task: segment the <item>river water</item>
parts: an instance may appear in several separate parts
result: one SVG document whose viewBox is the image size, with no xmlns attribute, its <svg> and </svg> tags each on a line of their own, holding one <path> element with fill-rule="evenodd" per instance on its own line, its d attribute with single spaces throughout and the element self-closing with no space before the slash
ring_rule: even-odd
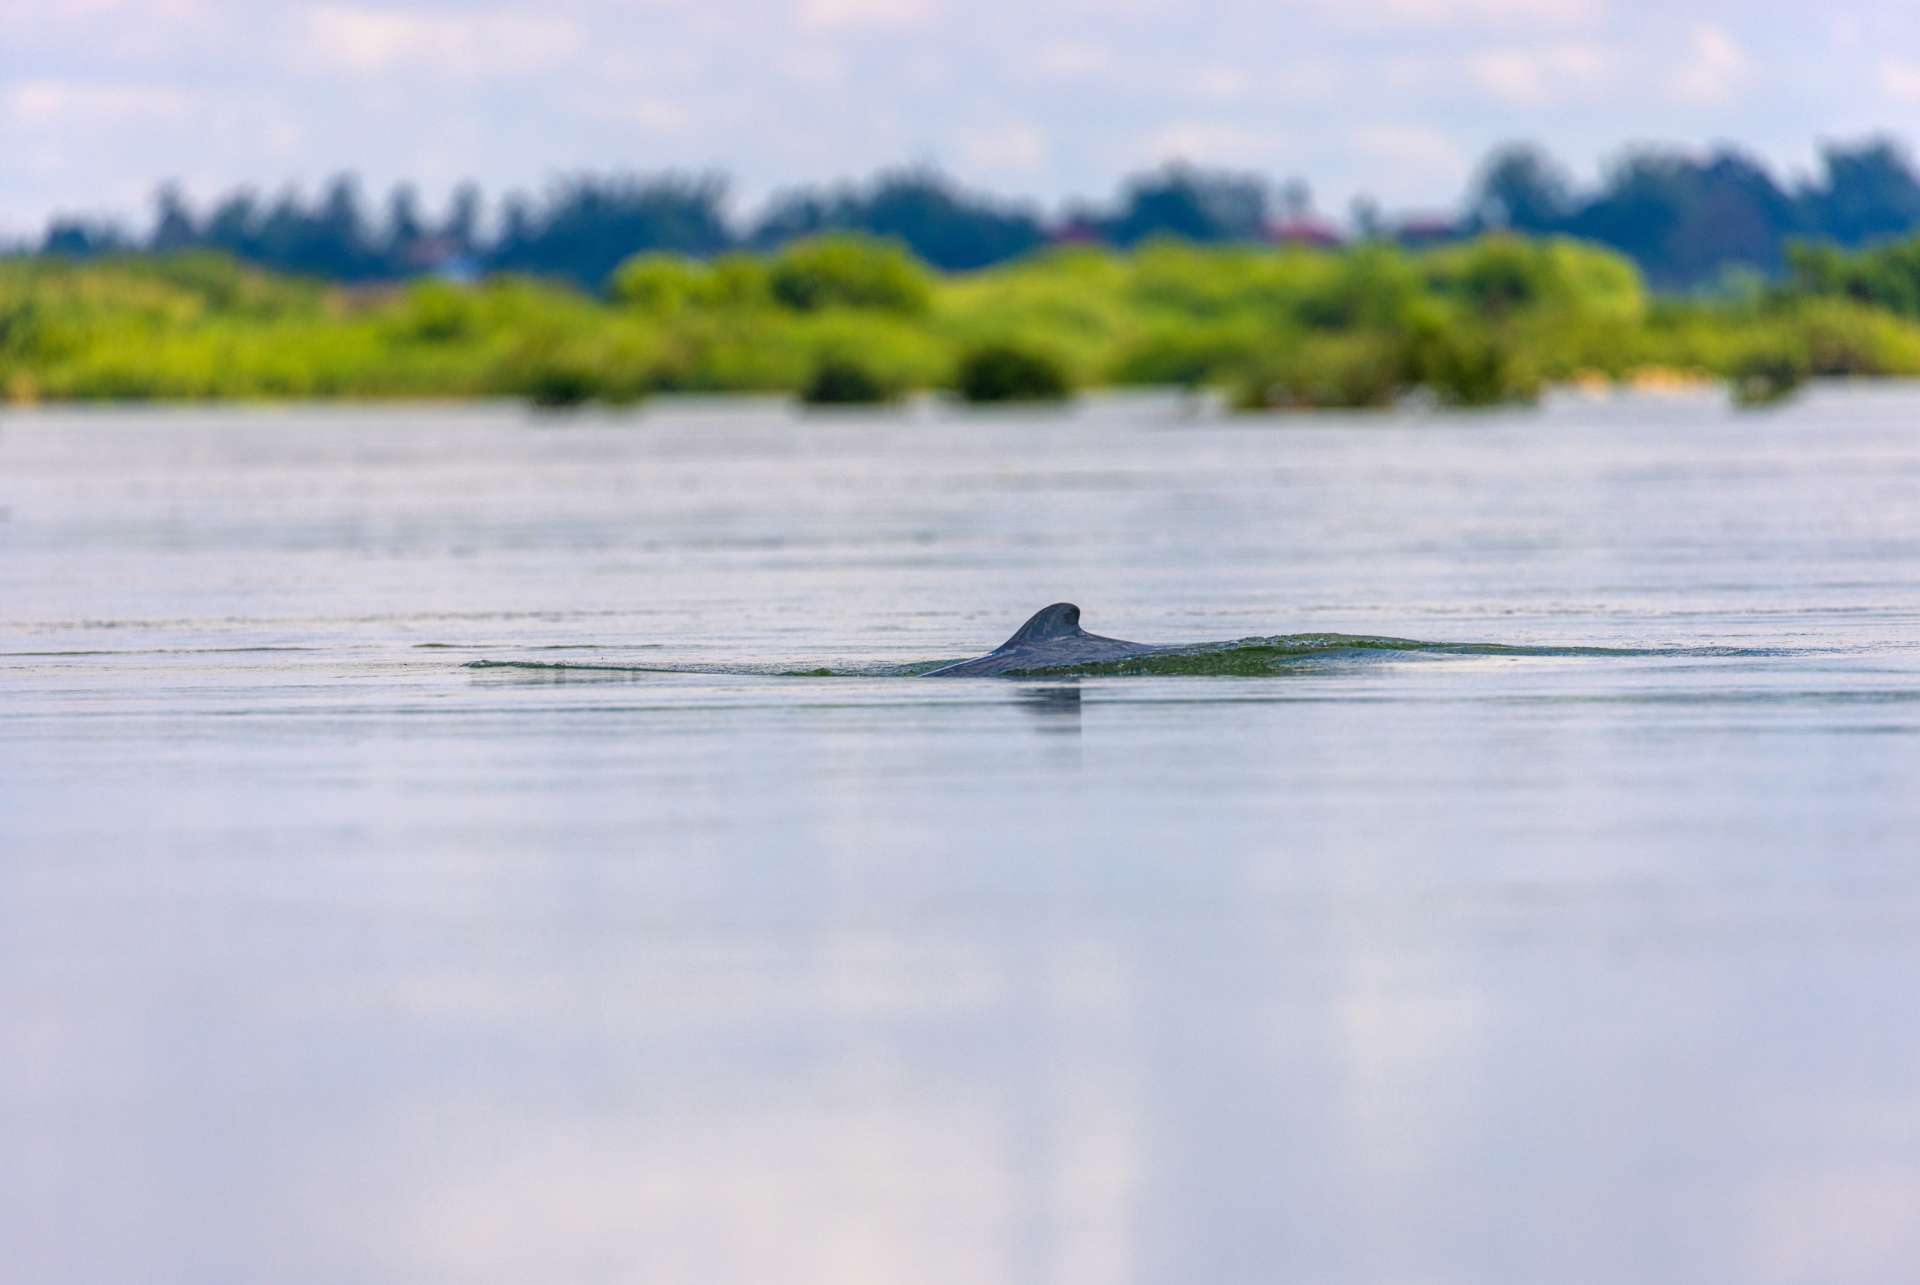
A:
<svg viewBox="0 0 1920 1285">
<path fill-rule="evenodd" d="M 0 1233 L 8 1278 L 42 1285 L 392 1282 L 1059 1283 L 1910 1282 L 1920 1242 L 1920 391 L 1826 389 L 1778 412 L 1736 416 L 1711 397 L 1573 402 L 1489 417 L 1222 419 L 1169 399 L 1098 399 L 1068 414 L 805 416 L 759 402 L 662 403 L 639 414 L 542 419 L 508 408 L 13 411 L 0 418 Z M 1329 646 L 1257 673 L 917 679 L 914 666 L 986 652 L 1053 600 L 1077 601 L 1090 631 L 1156 643 L 1327 634 L 1511 646 L 1514 654 Z"/>
</svg>

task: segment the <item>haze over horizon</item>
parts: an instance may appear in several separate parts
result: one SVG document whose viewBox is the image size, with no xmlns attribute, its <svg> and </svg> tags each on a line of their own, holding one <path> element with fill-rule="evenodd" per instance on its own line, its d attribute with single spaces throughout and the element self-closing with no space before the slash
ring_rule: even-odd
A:
<svg viewBox="0 0 1920 1285">
<path fill-rule="evenodd" d="M 1789 177 L 1807 170 L 1821 141 L 1885 132 L 1906 139 L 1920 102 L 1920 17 L 1853 0 L 1789 12 L 1728 3 L 1653 4 L 1648 0 L 1291 0 L 1287 3 L 1049 0 L 1018 5 L 947 0 L 776 0 L 702 5 L 686 0 L 556 0 L 535 6 L 340 1 L 248 4 L 235 0 L 13 0 L 0 22 L 0 235 L 32 234 L 55 212 L 145 218 L 156 185 L 177 179 L 198 202 L 242 184 L 269 192 L 351 170 L 373 190 L 413 180 L 432 204 L 463 178 L 497 193 L 577 170 L 717 169 L 733 178 L 736 210 L 784 187 L 862 177 L 885 167 L 928 162 L 967 184 L 1044 203 L 1109 194 L 1124 175 L 1172 158 L 1309 180 L 1320 210 L 1339 217 L 1356 194 L 1402 209 L 1451 207 L 1490 148 L 1515 138 L 1540 142 L 1585 179 L 1630 142 L 1739 145 Z"/>
</svg>

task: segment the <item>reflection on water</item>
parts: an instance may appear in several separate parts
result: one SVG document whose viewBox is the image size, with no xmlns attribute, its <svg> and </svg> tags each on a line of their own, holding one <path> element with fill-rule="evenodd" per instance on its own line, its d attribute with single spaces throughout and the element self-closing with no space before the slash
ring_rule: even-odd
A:
<svg viewBox="0 0 1920 1285">
<path fill-rule="evenodd" d="M 1112 1282 L 1905 1282 L 1920 1251 L 1920 1025 L 1908 1017 L 1920 932 L 1911 836 L 1920 828 L 1920 451 L 1913 393 L 1821 394 L 1754 427 L 1705 402 L 1603 404 L 1488 420 L 1216 422 L 1187 418 L 840 425 L 754 409 L 543 426 L 493 410 L 11 416 L 0 449 L 0 967 L 0 1276 L 32 1282 Z M 903 667 L 982 653 L 1040 604 L 1067 597 L 1110 633 L 1172 642 L 1285 634 L 1498 642 L 1528 651 L 1339 655 L 1271 674 L 918 682 Z M 614 663 L 654 670 L 462 669 L 488 656 Z"/>
<path fill-rule="evenodd" d="M 1081 712 L 1082 696 L 1078 679 L 1039 685 L 1022 685 L 1017 690 L 1016 698 L 1022 708 L 1034 717 L 1038 726 L 1044 731 L 1079 733 L 1081 729 Z"/>
<path fill-rule="evenodd" d="M 473 671 L 470 681 L 481 687 L 496 685 L 550 687 L 574 685 L 618 685 L 641 684 L 658 680 L 660 671 L 634 667 L 592 666 L 491 666 Z"/>
</svg>

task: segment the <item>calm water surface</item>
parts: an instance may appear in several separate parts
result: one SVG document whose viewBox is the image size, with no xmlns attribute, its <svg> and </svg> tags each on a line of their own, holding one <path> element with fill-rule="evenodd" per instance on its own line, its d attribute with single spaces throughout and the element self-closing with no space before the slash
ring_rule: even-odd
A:
<svg viewBox="0 0 1920 1285">
<path fill-rule="evenodd" d="M 1823 392 L 1777 414 L 1732 418 L 1713 399 L 1576 403 L 1491 418 L 1222 421 L 1158 401 L 1099 401 L 1070 416 L 811 418 L 742 402 L 545 422 L 505 409 L 7 413 L 0 421 L 0 1228 L 7 1279 L 45 1283 L 1057 1283 L 1910 1282 L 1920 1242 L 1920 391 Z M 977 655 L 1054 599 L 1078 601 L 1092 631 L 1160 643 L 1319 631 L 1543 648 L 1537 656 L 1330 653 L 1260 678 L 951 679 L 771 676 Z M 633 669 L 466 669 L 471 659 L 625 665 Z"/>
</svg>

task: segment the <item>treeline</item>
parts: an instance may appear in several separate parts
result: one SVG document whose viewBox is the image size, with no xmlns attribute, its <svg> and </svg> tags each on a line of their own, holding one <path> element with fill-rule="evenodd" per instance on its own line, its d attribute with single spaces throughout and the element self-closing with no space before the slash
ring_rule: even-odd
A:
<svg viewBox="0 0 1920 1285">
<path fill-rule="evenodd" d="M 603 289 L 615 267 L 634 253 L 658 251 L 702 258 L 732 250 L 773 250 L 794 240 L 829 232 L 851 232 L 896 240 L 943 272 L 973 270 L 1019 258 L 1054 240 L 1081 240 L 1128 246 L 1158 235 L 1203 242 L 1261 241 L 1269 230 L 1274 205 L 1258 177 L 1173 166 L 1129 180 L 1111 210 L 1076 205 L 1053 223 L 1035 209 L 966 191 L 932 170 L 886 172 L 868 183 L 801 189 L 776 196 L 750 225 L 737 232 L 728 219 L 728 185 L 719 175 L 577 175 L 561 179 L 541 198 L 510 194 L 488 219 L 480 191 L 470 183 L 456 189 L 443 218 L 428 218 L 412 186 L 395 188 L 376 217 L 352 175 L 333 178 L 310 204 L 292 190 L 267 203 L 251 190 L 236 190 L 197 215 L 176 185 L 159 190 L 151 231 L 142 237 L 111 221 L 57 217 L 38 246 L 41 253 L 72 257 L 211 249 L 275 270 L 346 282 L 509 272 L 564 277 L 588 289 Z"/>
<path fill-rule="evenodd" d="M 1563 169 L 1538 148 L 1519 146 L 1501 150 L 1485 167 L 1472 196 L 1465 222 L 1475 229 L 1501 228 L 1533 234 L 1566 235 L 1605 245 L 1633 258 L 1656 289 L 1685 289 L 1722 280 L 1731 269 L 1778 277 L 1796 240 L 1815 240 L 1850 248 L 1908 235 L 1920 227 L 1920 180 L 1904 150 L 1888 139 L 1876 139 L 1853 145 L 1831 145 L 1823 149 L 1820 175 L 1794 186 L 1780 184 L 1761 164 L 1731 148 L 1702 157 L 1654 149 L 1634 151 L 1621 158 L 1593 191 L 1579 192 Z"/>
<path fill-rule="evenodd" d="M 728 219 L 727 182 L 715 175 L 577 175 L 558 180 L 544 196 L 509 195 L 489 217 L 479 190 L 471 184 L 456 188 L 446 213 L 436 220 L 423 214 L 415 188 L 403 185 L 390 193 L 380 214 L 374 215 L 354 177 L 336 176 L 310 204 L 292 190 L 268 202 L 249 190 L 236 191 L 197 215 L 176 186 L 161 188 L 151 231 L 143 236 L 109 221 L 56 217 L 37 247 L 40 253 L 70 257 L 212 249 L 273 270 L 345 282 L 395 280 L 424 274 L 471 278 L 499 271 L 561 277 L 589 289 L 603 289 L 615 267 L 637 252 L 666 252 L 702 258 L 736 249 L 768 249 L 824 231 L 854 231 L 897 239 L 944 271 L 973 269 L 1019 257 L 1048 242 L 1050 231 L 1036 212 L 965 192 L 935 173 L 915 170 L 886 174 L 866 185 L 792 192 L 775 198 L 752 225 L 738 232 Z M 1202 201 L 1221 179 L 1180 169 L 1161 178 Z"/>
<path fill-rule="evenodd" d="M 917 390 L 948 391 L 972 402 L 1063 398 L 1079 387 L 1146 385 L 1216 390 L 1241 407 L 1386 407 L 1414 398 L 1451 407 L 1528 401 L 1550 385 L 1729 381 L 1743 401 L 1774 399 L 1811 376 L 1920 376 L 1920 240 L 1860 251 L 1796 252 L 1792 277 L 1769 287 L 1711 296 L 1652 297 L 1630 259 L 1580 241 L 1499 234 L 1417 252 L 1375 241 L 1335 251 L 1153 239 L 1131 250 L 1057 245 L 978 272 L 939 275 L 891 239 L 834 233 L 790 241 L 776 251 L 632 255 L 594 295 L 539 277 L 501 273 L 468 288 L 437 280 L 353 289 L 264 272 L 210 252 L 0 261 L 0 393 L 7 401 L 518 397 L 549 405 L 633 401 L 660 392 L 783 392 L 813 403 L 885 402 Z"/>
<path fill-rule="evenodd" d="M 1904 151 L 1888 139 L 1827 146 L 1817 176 L 1784 185 L 1756 161 L 1731 148 L 1703 155 L 1653 147 L 1627 152 L 1587 191 L 1539 148 L 1503 148 L 1487 162 L 1459 213 L 1446 219 L 1393 219 L 1361 199 L 1343 229 L 1317 217 L 1305 183 L 1176 165 L 1133 177 L 1107 204 L 1075 203 L 1051 218 L 1031 206 L 970 192 L 929 170 L 895 171 L 860 184 L 796 190 L 777 196 L 744 226 L 731 218 L 726 180 L 714 175 L 578 175 L 558 181 L 542 196 L 512 195 L 490 207 L 473 185 L 459 187 L 444 211 L 429 216 L 411 186 L 393 190 L 376 210 L 351 176 L 338 177 L 310 200 L 293 191 L 269 199 L 242 189 L 197 210 L 176 186 L 161 189 L 150 229 L 140 234 L 112 222 L 58 217 L 31 251 L 68 257 L 210 248 L 270 269 L 347 283 L 431 275 L 471 279 L 500 271 L 560 277 L 592 290 L 604 289 L 616 267 L 634 253 L 652 251 L 702 258 L 737 250 L 768 250 L 825 232 L 852 232 L 895 240 L 941 271 L 970 271 L 1020 258 L 1051 242 L 1091 242 L 1127 248 L 1163 236 L 1201 243 L 1384 241 L 1418 245 L 1464 240 L 1494 230 L 1575 237 L 1630 256 L 1658 291 L 1684 291 L 1722 284 L 1742 273 L 1778 280 L 1798 240 L 1853 248 L 1920 230 L 1920 179 Z"/>
</svg>

